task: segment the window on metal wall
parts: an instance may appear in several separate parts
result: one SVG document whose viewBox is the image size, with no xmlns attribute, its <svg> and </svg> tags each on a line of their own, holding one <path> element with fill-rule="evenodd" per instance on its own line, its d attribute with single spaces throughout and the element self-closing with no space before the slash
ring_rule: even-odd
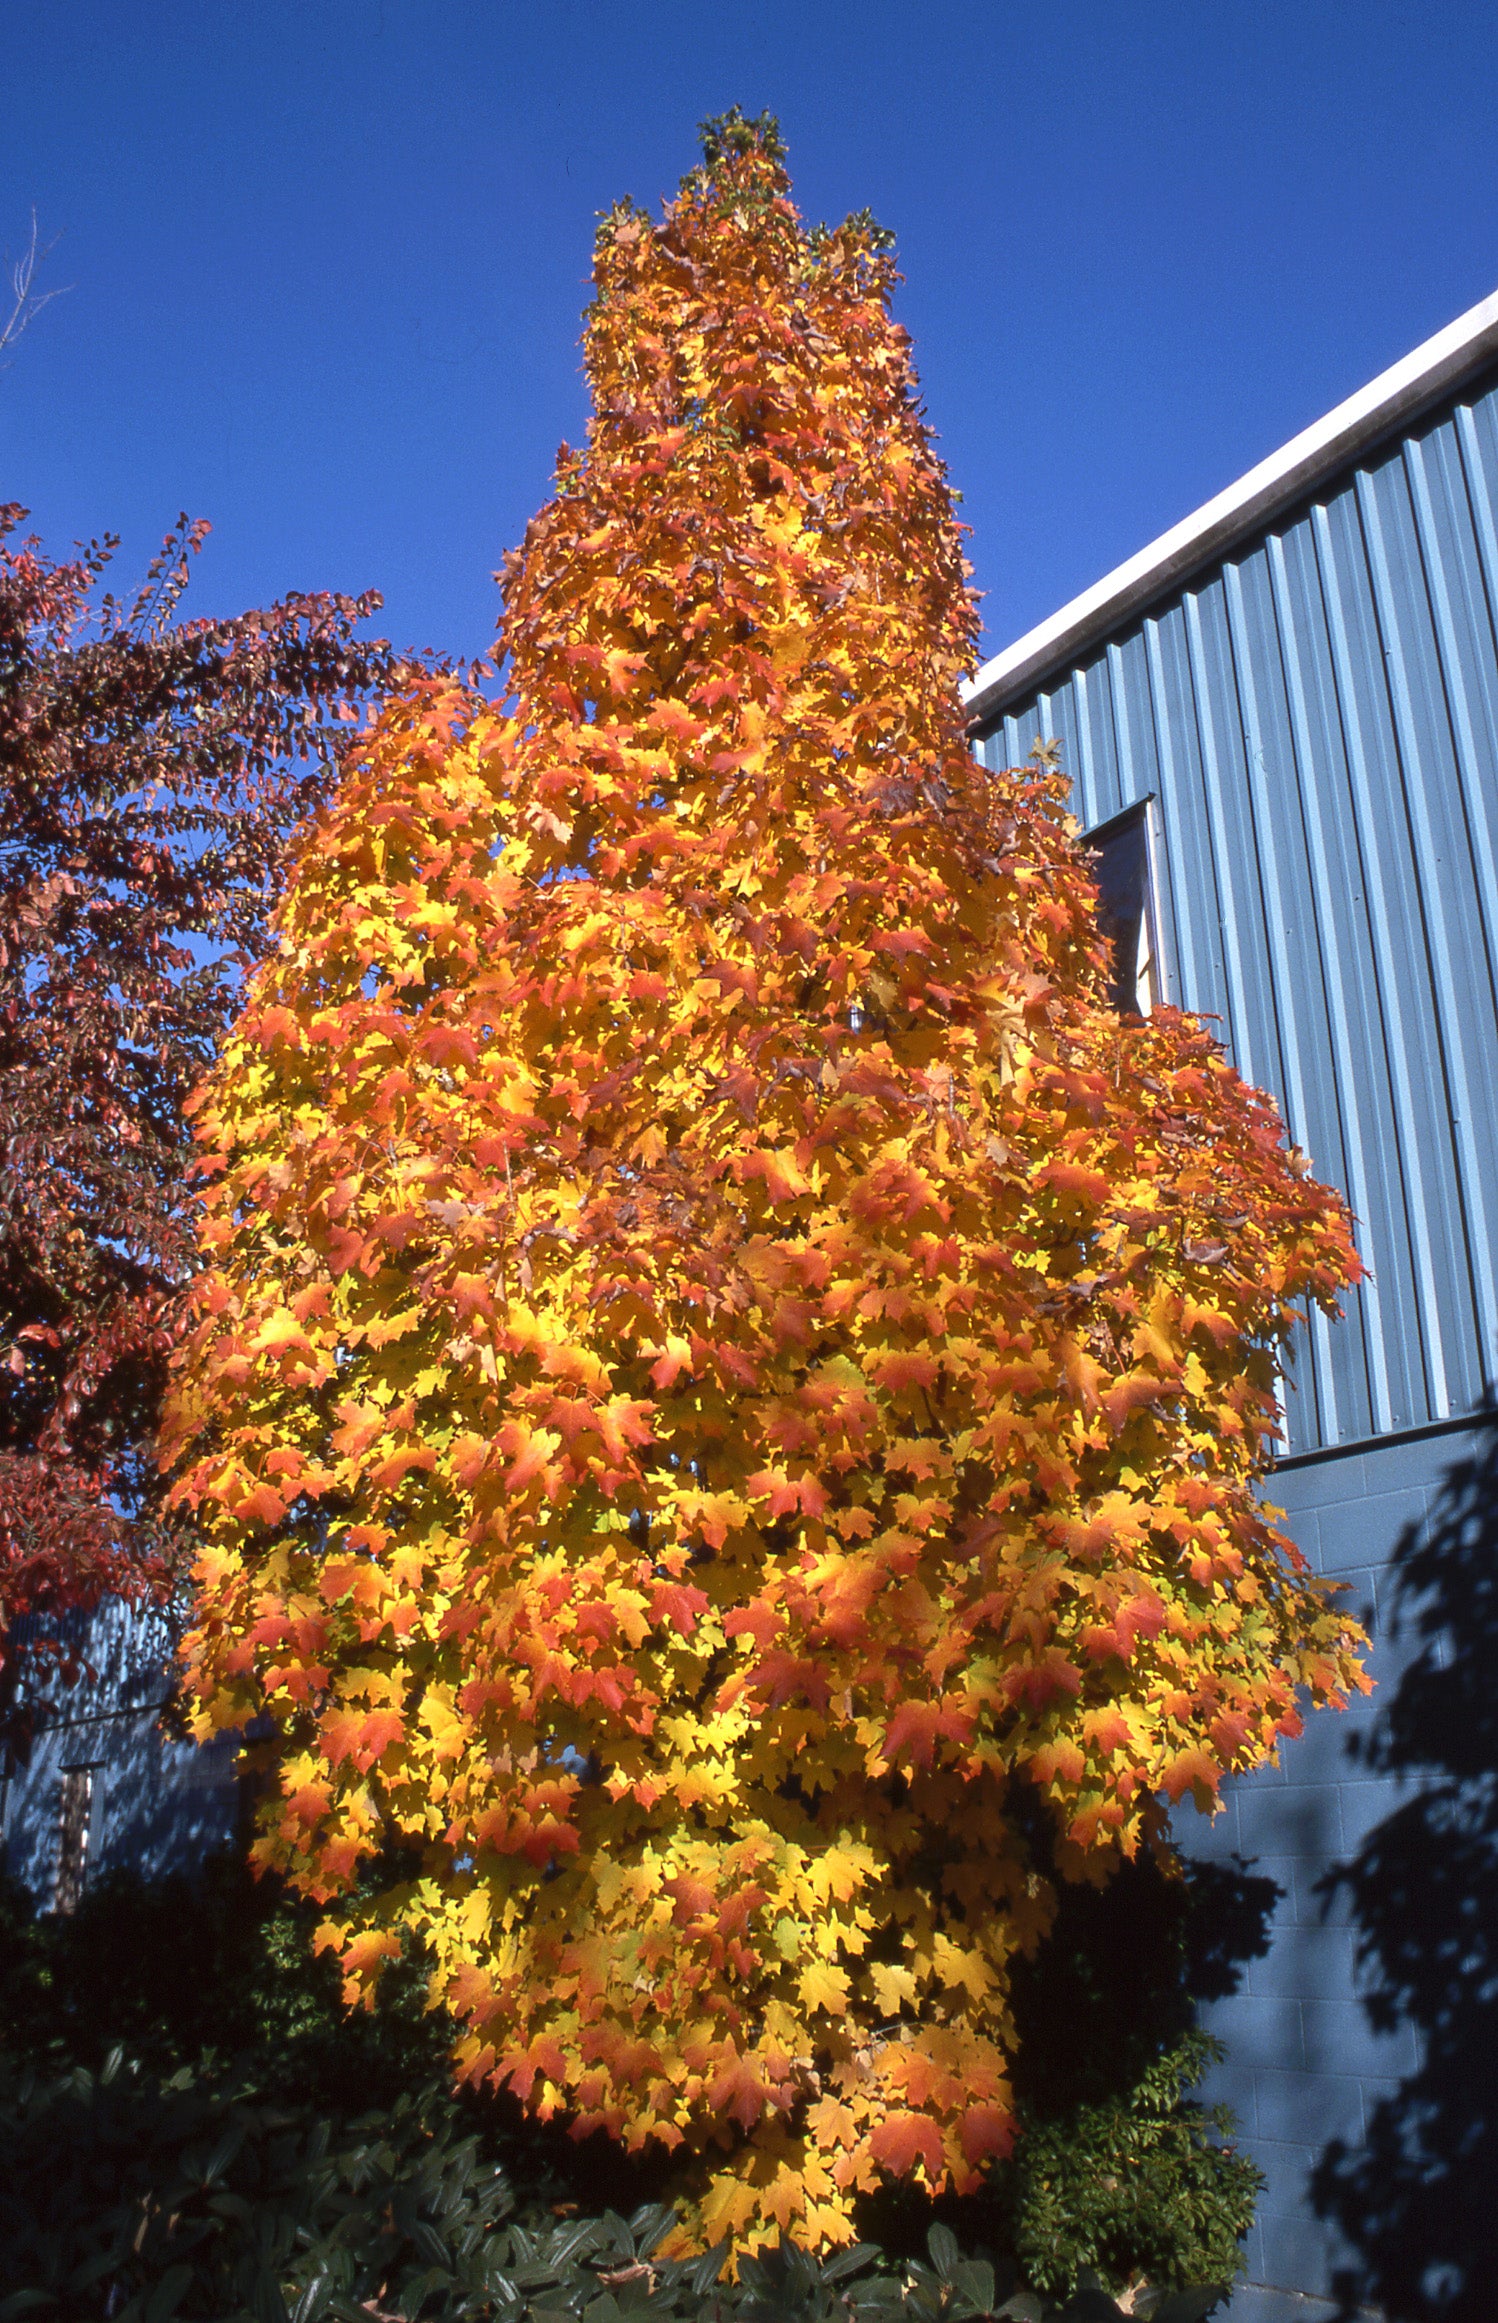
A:
<svg viewBox="0 0 1498 2323">
<path fill-rule="evenodd" d="M 1084 843 L 1093 854 L 1100 897 L 1100 926 L 1111 950 L 1113 965 L 1109 996 L 1120 1013 L 1147 1015 L 1163 997 L 1152 870 L 1149 800 L 1142 800 L 1084 834 Z"/>
<path fill-rule="evenodd" d="M 85 1883 L 95 1775 L 93 1767 L 65 1769 L 62 1779 L 57 1870 L 53 1907 L 60 1913 L 73 1913 L 81 1899 Z"/>
</svg>

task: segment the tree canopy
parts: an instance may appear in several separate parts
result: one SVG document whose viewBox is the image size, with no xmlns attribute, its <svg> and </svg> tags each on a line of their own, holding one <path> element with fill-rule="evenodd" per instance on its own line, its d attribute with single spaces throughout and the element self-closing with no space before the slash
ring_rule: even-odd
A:
<svg viewBox="0 0 1498 2323">
<path fill-rule="evenodd" d="M 1276 1364 L 1301 1299 L 1331 1303 L 1356 1270 L 1346 1218 L 1199 1021 L 1169 1010 L 1127 1021 L 1110 1007 L 1088 863 L 1052 769 L 989 774 L 971 754 L 957 697 L 977 628 L 949 492 L 919 405 L 886 237 L 865 218 L 808 230 L 796 215 L 774 129 L 728 116 L 658 224 L 626 203 L 602 221 L 585 349 L 595 416 L 503 576 L 508 697 L 482 710 L 427 682 L 386 708 L 294 868 L 279 933 L 202 1104 L 209 1266 L 171 1420 L 181 1502 L 204 1532 L 190 1668 L 203 1733 L 269 1713 L 279 1740 L 257 1854 L 317 1898 L 354 1995 L 414 1929 L 465 2032 L 459 2070 L 509 2083 L 541 2113 L 676 2149 L 702 2232 L 848 2239 L 852 2201 L 887 2173 L 962 2190 L 1011 2140 L 1009 1964 L 1044 1934 L 1055 1901 L 1025 1833 L 1048 1815 L 1064 1874 L 1098 1876 L 1159 1833 L 1161 1798 L 1201 1800 L 1297 1730 L 1297 1691 L 1325 1701 L 1358 1681 L 1355 1638 L 1254 1495 L 1277 1431 Z"/>
<path fill-rule="evenodd" d="M 181 519 L 137 593 L 123 601 L 99 591 L 117 542 L 107 539 L 60 563 L 19 532 L 25 510 L 0 507 L 0 1709 L 14 1692 L 16 1621 L 86 1610 L 106 1588 L 130 1594 L 165 1582 L 170 1566 L 154 1440 L 168 1347 L 196 1251 L 189 1178 L 194 1145 L 182 1111 L 237 1006 L 242 971 L 262 952 L 287 834 L 325 791 L 363 694 L 394 676 L 389 648 L 354 635 L 379 598 L 300 597 L 230 620 L 178 619 L 191 557 L 209 528 Z"/>
</svg>

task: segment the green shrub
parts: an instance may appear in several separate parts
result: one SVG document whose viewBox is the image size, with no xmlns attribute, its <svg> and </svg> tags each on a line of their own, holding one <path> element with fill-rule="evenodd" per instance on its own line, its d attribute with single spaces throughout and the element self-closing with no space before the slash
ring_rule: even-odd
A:
<svg viewBox="0 0 1498 2323">
<path fill-rule="evenodd" d="M 1167 2294 L 1231 2279 L 1257 2181 L 1250 2165 L 1210 2140 L 1217 2123 L 1185 2098 L 1210 2051 L 1198 2035 L 1159 2049 L 1181 2019 L 1179 1998 L 1149 2000 L 1152 1950 L 1179 1951 L 1180 1899 L 1137 1876 L 1118 1890 L 1130 1935 L 1111 1946 L 1087 1895 L 1021 1993 L 1058 2108 L 1026 2094 L 1027 2136 L 986 2199 L 941 2207 L 897 2198 L 868 2206 L 881 2245 L 822 2264 L 793 2249 L 740 2259 L 735 2282 L 720 2279 L 727 2256 L 664 2267 L 652 2253 L 670 2223 L 662 2168 L 643 2169 L 601 2137 L 579 2146 L 525 2118 L 512 2099 L 453 2092 L 445 2072 L 451 2024 L 427 2008 L 420 1960 L 398 1962 L 373 2012 L 345 2012 L 333 1966 L 309 1948 L 316 1913 L 225 1859 L 194 1881 L 101 1880 L 72 1917 L 36 1917 L 19 1890 L 0 1891 L 0 2323 L 34 2313 L 42 2323 L 279 2323 L 397 2315 L 415 2322 L 584 2323 L 963 2323 L 967 2317 L 1054 2315 L 1116 2318 L 1115 2290 L 1144 2275 Z M 1218 2294 L 1195 2292 L 1157 2307 L 1158 2323 L 1203 2314 Z"/>
<path fill-rule="evenodd" d="M 156 2323 L 168 2316 L 281 2323 L 282 2316 L 367 2315 L 390 2295 L 402 2313 L 440 2312 L 455 2317 L 493 2313 L 491 2275 L 500 2251 L 491 2231 L 515 2206 L 502 2170 L 479 2157 L 476 2138 L 461 2136 L 452 2105 L 430 2090 L 348 2125 L 274 2102 L 186 2067 L 162 2079 L 116 2052 L 97 2075 L 81 2067 L 56 2078 L 8 2073 L 0 2089 L 0 2280 L 8 2292 L 0 2316 L 45 2310 L 71 2322 Z"/>
<path fill-rule="evenodd" d="M 364 2111 L 441 2072 L 453 2036 L 448 2018 L 427 2009 L 421 1963 L 410 1956 L 393 1965 L 374 2011 L 345 2011 L 336 1968 L 310 1944 L 320 1912 L 271 1883 L 255 1879 L 242 1859 L 220 1855 L 197 1875 L 150 1882 L 121 1872 L 91 1882 L 74 1914 L 36 1916 L 25 1894 L 9 1882 L 0 1891 L 0 2047 L 36 2065 L 98 2067 L 116 2046 L 166 2073 L 206 2052 L 251 2061 L 256 2088 L 333 2110 Z"/>
<path fill-rule="evenodd" d="M 1090 2272 L 1118 2288 L 1137 2276 L 1168 2286 L 1230 2281 L 1238 2268 L 1240 2240 L 1251 2225 L 1262 2180 L 1256 2165 L 1224 2143 L 1232 2123 L 1224 2108 L 1206 2112 L 1186 2096 L 1221 2049 L 1204 2034 L 1190 2033 L 1143 2071 L 1128 2094 L 1079 2105 L 1055 2119 L 1029 2121 L 1000 2183 L 1008 2242 L 1029 2282 L 1053 2296 L 1066 2293 Z"/>
<path fill-rule="evenodd" d="M 927 2260 L 888 2270 L 867 2244 L 824 2261 L 788 2246 L 739 2259 L 736 2281 L 727 2280 L 727 2248 L 672 2262 L 658 2253 L 675 2220 L 668 2205 L 574 2219 L 543 2209 L 520 2215 L 504 2171 L 485 2158 L 450 2097 L 431 2087 L 378 2114 L 344 2124 L 266 2100 L 186 2068 L 164 2079 L 115 2053 L 97 2075 L 83 2068 L 50 2079 L 0 2063 L 0 2323 L 96 2323 L 481 2323 L 973 2323 L 994 2316 L 1020 2323 L 1116 2323 L 1123 2311 L 1097 2288 L 1084 2288 L 1059 2310 L 1020 2287 L 1014 2271 L 964 2254 L 948 2228 L 930 2229 Z M 1155 2323 L 1197 2323 L 1217 2293 L 1162 2299 Z"/>
</svg>

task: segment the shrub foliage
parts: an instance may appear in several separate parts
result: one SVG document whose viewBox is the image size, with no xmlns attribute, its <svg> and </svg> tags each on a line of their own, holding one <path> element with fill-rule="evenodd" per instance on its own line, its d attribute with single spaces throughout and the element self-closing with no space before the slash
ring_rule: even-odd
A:
<svg viewBox="0 0 1498 2323">
<path fill-rule="evenodd" d="M 517 2215 L 509 2182 L 437 2089 L 402 2098 L 392 2110 L 350 2121 L 318 2118 L 185 2068 L 163 2080 L 135 2069 L 116 2051 L 96 2074 L 83 2067 L 53 2080 L 14 2075 L 0 2059 L 0 2323 L 54 2317 L 69 2323 L 428 2323 L 980 2323 L 1115 2323 L 1126 2311 L 1099 2289 L 1085 2287 L 1058 2308 L 1020 2286 L 1012 2269 L 964 2256 L 948 2228 L 931 2229 L 927 2260 L 875 2271 L 878 2251 L 861 2244 L 822 2261 L 789 2243 L 740 2259 L 736 2282 L 726 2280 L 727 2246 L 682 2261 L 662 2253 L 677 2221 L 667 2204 L 576 2219 L 550 2211 Z M 1132 2311 L 1166 2323 L 1197 2323 L 1219 2296 L 1211 2290 L 1147 2299 Z"/>
<path fill-rule="evenodd" d="M 1255 2165 L 1223 2143 L 1233 2126 L 1225 2108 L 1206 2112 L 1186 2096 L 1220 2048 L 1205 2035 L 1194 2032 L 1153 2062 L 1129 2092 L 1072 2108 L 1057 2119 L 1027 2121 L 1001 2182 L 1007 2244 L 1029 2282 L 1042 2292 L 1064 2296 L 1088 2273 L 1119 2286 L 1139 2275 L 1156 2284 L 1229 2282 L 1237 2269 L 1239 2245 L 1251 2226 L 1262 2179 Z"/>
<path fill-rule="evenodd" d="M 223 1857 L 193 1881 L 108 1876 L 86 1891 L 75 1914 L 35 1916 L 22 1891 L 0 1884 L 0 2057 L 7 2061 L 0 2218 L 0 2298 L 27 2285 L 67 2302 L 86 2282 L 99 2307 L 154 2290 L 193 2254 L 188 2315 L 250 2282 L 302 2295 L 324 2257 L 330 2297 L 360 2281 L 401 2310 L 444 2313 L 507 2263 L 504 2246 L 480 2247 L 513 2214 L 548 2238 L 558 2218 L 654 2215 L 664 2163 L 631 2160 L 601 2134 L 581 2144 L 536 2125 L 510 2095 L 450 2089 L 444 2065 L 454 2026 L 426 2005 L 419 1960 L 407 1957 L 386 1972 L 375 2008 L 344 2011 L 334 1962 L 310 1950 L 317 1910 Z M 1023 2274 L 1035 2292 L 1066 2300 L 1092 2277 L 1118 2292 L 1147 2280 L 1158 2295 L 1231 2278 L 1256 2176 L 1185 2094 L 1206 2046 L 1184 2032 L 1195 1984 L 1184 1955 L 1222 1927 L 1221 1899 L 1159 1875 L 1145 1858 L 1102 1891 L 1068 1890 L 1057 1928 L 1016 1989 L 1023 2135 L 982 2198 L 940 2206 L 906 2189 L 861 2204 L 857 2227 L 883 2278 L 927 2250 L 934 2221 L 989 2261 L 1000 2305 Z M 432 2250 L 388 2223 L 430 2216 L 438 2201 L 451 2274 L 431 2275 Z M 189 2199 L 180 2173 L 224 2141 L 234 2168 Z M 1096 1977 L 1123 1956 L 1127 1989 Z"/>
</svg>

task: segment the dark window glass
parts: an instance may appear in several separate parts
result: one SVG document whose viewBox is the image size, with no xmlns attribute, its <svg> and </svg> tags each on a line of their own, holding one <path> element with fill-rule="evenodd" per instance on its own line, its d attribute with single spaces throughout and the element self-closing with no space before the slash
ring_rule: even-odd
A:
<svg viewBox="0 0 1498 2323">
<path fill-rule="evenodd" d="M 1100 896 L 1100 926 L 1112 954 L 1110 998 L 1121 1014 L 1147 1015 L 1162 996 L 1158 965 L 1150 854 L 1149 801 L 1141 801 L 1083 835 L 1085 844 L 1093 853 Z"/>
</svg>

